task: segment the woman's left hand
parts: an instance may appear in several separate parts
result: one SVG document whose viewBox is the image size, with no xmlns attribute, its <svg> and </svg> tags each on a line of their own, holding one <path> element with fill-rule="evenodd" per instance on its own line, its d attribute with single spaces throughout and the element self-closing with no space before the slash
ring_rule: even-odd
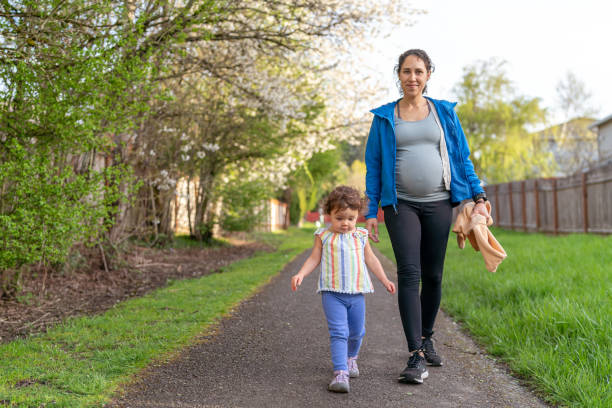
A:
<svg viewBox="0 0 612 408">
<path fill-rule="evenodd" d="M 479 214 L 487 218 L 487 220 L 489 219 L 490 215 L 487 210 L 486 206 L 484 202 L 480 202 L 475 204 L 474 209 L 473 207 L 472 215 L 477 214 Z"/>
</svg>

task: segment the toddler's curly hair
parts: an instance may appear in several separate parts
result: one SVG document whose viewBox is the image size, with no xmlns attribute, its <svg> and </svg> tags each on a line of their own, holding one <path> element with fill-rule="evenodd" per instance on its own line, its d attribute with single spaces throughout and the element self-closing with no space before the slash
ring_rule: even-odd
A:
<svg viewBox="0 0 612 408">
<path fill-rule="evenodd" d="M 327 197 L 324 203 L 323 207 L 325 214 L 330 214 L 335 210 L 343 210 L 349 208 L 361 212 L 365 206 L 366 202 L 365 198 L 360 193 L 358 190 L 352 187 L 343 185 L 335 188 Z"/>
</svg>

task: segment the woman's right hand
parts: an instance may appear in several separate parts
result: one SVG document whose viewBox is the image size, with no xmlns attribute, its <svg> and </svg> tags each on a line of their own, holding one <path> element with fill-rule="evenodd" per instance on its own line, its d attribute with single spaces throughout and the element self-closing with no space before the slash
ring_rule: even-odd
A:
<svg viewBox="0 0 612 408">
<path fill-rule="evenodd" d="M 373 242 L 379 242 L 378 229 L 378 223 L 377 218 L 370 218 L 366 219 L 366 228 L 368 231 L 368 235 Z"/>
</svg>

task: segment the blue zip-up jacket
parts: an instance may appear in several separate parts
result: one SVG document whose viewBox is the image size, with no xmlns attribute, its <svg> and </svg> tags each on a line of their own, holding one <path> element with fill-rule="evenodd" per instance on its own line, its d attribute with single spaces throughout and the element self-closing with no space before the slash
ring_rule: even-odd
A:
<svg viewBox="0 0 612 408">
<path fill-rule="evenodd" d="M 375 115 L 372 122 L 366 146 L 365 160 L 367 169 L 366 178 L 366 194 L 369 200 L 366 218 L 376 218 L 379 202 L 382 207 L 392 205 L 397 209 L 397 198 L 395 174 L 396 160 L 396 140 L 394 118 L 394 109 L 399 100 L 381 106 L 370 111 Z M 457 115 L 454 109 L 456 103 L 425 97 L 433 105 L 437 123 L 442 130 L 441 153 L 444 167 L 450 168 L 450 174 L 445 177 L 445 184 L 450 191 L 452 205 L 456 206 L 463 200 L 471 198 L 484 191 L 469 157 L 470 153 L 466 138 Z"/>
</svg>

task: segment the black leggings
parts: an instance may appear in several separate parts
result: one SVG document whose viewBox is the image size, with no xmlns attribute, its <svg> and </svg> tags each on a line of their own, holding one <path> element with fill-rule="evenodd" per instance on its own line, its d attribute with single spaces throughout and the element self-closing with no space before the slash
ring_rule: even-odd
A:
<svg viewBox="0 0 612 408">
<path fill-rule="evenodd" d="M 452 207 L 449 200 L 421 203 L 398 200 L 397 215 L 392 205 L 383 208 L 385 222 L 392 244 L 397 264 L 398 282 L 398 300 L 401 319 L 408 345 L 409 351 L 420 349 L 422 344 L 421 336 L 428 337 L 432 335 L 434 323 L 440 304 L 443 267 L 452 217 Z M 422 280 L 422 290 L 419 298 L 419 284 Z"/>
</svg>

